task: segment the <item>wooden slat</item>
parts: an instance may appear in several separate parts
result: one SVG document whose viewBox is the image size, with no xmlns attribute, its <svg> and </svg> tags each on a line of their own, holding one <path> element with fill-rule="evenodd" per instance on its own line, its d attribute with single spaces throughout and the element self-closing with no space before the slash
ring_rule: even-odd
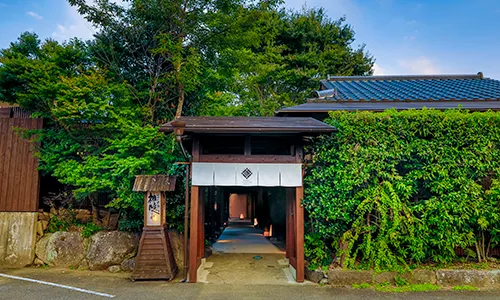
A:
<svg viewBox="0 0 500 300">
<path fill-rule="evenodd" d="M 30 141 L 19 136 L 14 130 L 15 127 L 30 129 L 41 129 L 43 120 L 39 119 L 19 118 L 5 118 L 0 120 L 0 211 L 16 211 L 25 212 L 36 211 L 38 207 L 39 185 L 38 168 L 38 160 L 34 156 L 33 145 Z M 22 113 L 17 115 L 24 116 Z"/>
<path fill-rule="evenodd" d="M 11 119 L 4 119 L 0 121 L 0 178 L 3 180 L 0 180 L 0 211 L 5 211 L 6 199 L 6 187 L 9 180 L 6 179 L 8 175 L 7 152 L 7 148 L 9 143 L 8 141 L 8 137 L 10 130 L 10 125 Z"/>
<path fill-rule="evenodd" d="M 9 172 L 8 174 L 9 182 L 7 186 L 6 207 L 6 211 L 12 211 L 12 202 L 18 200 L 13 198 L 13 191 L 17 182 L 15 180 L 15 175 L 17 159 L 17 148 L 18 144 L 16 135 L 12 127 L 10 134 L 10 140 L 12 144 L 8 151 L 10 152 L 10 158 L 7 162 L 9 165 Z M 15 127 L 18 125 L 17 119 L 13 119 L 12 126 Z"/>
</svg>

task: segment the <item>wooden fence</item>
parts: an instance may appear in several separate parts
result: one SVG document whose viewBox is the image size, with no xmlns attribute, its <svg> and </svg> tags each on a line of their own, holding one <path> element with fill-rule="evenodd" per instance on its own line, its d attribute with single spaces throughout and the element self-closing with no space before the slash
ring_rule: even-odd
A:
<svg viewBox="0 0 500 300">
<path fill-rule="evenodd" d="M 33 143 L 19 136 L 14 128 L 37 129 L 42 128 L 43 120 L 39 119 L 29 118 L 29 114 L 18 108 L 0 108 L 0 211 L 9 212 L 34 212 L 38 210 L 39 191 L 38 159 L 34 157 Z"/>
</svg>

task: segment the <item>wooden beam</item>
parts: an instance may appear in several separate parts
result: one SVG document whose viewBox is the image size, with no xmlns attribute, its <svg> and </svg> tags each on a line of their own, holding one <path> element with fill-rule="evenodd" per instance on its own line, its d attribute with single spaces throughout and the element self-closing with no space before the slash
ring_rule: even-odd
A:
<svg viewBox="0 0 500 300">
<path fill-rule="evenodd" d="M 200 190 L 198 186 L 191 186 L 191 205 L 190 228 L 190 238 L 189 261 L 189 282 L 193 283 L 197 282 L 198 256 L 198 247 L 199 221 L 199 209 L 200 211 L 199 202 L 199 190 Z"/>
<path fill-rule="evenodd" d="M 237 163 L 296 163 L 298 159 L 294 156 L 276 155 L 220 155 L 217 154 L 213 155 L 199 155 L 199 162 L 204 162 Z"/>
<path fill-rule="evenodd" d="M 198 235 L 198 259 L 200 259 L 201 260 L 204 256 L 204 246 L 205 236 L 204 232 L 205 214 L 205 209 L 204 189 L 207 187 L 200 187 L 199 190 L 199 207 L 198 222 L 199 226 Z"/>
<path fill-rule="evenodd" d="M 296 282 L 304 282 L 304 220 L 304 209 L 301 203 L 303 196 L 303 187 L 296 187 L 295 214 L 295 220 L 296 230 L 295 235 L 296 247 L 295 252 L 296 250 Z"/>
</svg>

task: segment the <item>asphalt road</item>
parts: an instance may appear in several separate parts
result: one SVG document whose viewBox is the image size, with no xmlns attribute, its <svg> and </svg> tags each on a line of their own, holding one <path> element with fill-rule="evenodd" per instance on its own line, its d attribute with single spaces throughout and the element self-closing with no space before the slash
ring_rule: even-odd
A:
<svg viewBox="0 0 500 300">
<path fill-rule="evenodd" d="M 131 299 L 135 300 L 160 299 L 236 299 L 240 300 L 253 299 L 305 299 L 309 300 L 320 299 L 451 299 L 455 300 L 468 299 L 500 299 L 500 290 L 494 291 L 469 292 L 445 291 L 418 293 L 379 293 L 372 290 L 363 290 L 347 288 L 334 288 L 326 286 L 293 284 L 283 285 L 260 285 L 224 284 L 191 284 L 175 282 L 166 283 L 161 281 L 154 282 L 132 282 L 127 279 L 128 274 L 111 274 L 104 272 L 97 272 L 27 268 L 19 270 L 1 270 L 0 273 L 18 276 L 86 289 L 115 296 L 113 299 Z M 15 279 L 0 277 L 0 299 L 38 299 L 42 300 L 55 299 L 112 299 L 104 296 L 100 296 L 78 291 Z"/>
</svg>

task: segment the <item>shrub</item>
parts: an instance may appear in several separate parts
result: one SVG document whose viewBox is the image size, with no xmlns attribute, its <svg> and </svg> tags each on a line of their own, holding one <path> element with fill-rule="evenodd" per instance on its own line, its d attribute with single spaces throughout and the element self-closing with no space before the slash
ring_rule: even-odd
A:
<svg viewBox="0 0 500 300">
<path fill-rule="evenodd" d="M 448 263 L 455 259 L 455 248 L 473 248 L 479 261 L 484 261 L 488 255 L 488 251 L 500 241 L 500 114 L 494 112 L 472 113 L 462 110 L 439 111 L 425 109 L 404 111 L 390 110 L 382 113 L 362 112 L 333 112 L 326 122 L 338 128 L 340 132 L 330 135 L 318 137 L 310 150 L 314 153 L 314 163 L 309 169 L 305 178 L 306 192 L 303 203 L 311 220 L 312 228 L 338 256 L 344 254 L 346 266 L 353 267 L 400 270 L 408 264 L 429 262 Z M 347 245 L 347 249 L 340 249 L 335 245 Z"/>
<path fill-rule="evenodd" d="M 81 232 L 81 236 L 85 238 L 88 238 L 94 234 L 98 232 L 103 230 L 103 228 L 93 223 L 89 222 L 90 223 L 85 224 L 82 229 Z"/>
</svg>

